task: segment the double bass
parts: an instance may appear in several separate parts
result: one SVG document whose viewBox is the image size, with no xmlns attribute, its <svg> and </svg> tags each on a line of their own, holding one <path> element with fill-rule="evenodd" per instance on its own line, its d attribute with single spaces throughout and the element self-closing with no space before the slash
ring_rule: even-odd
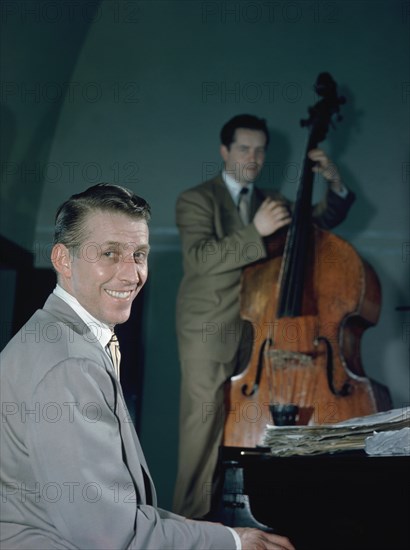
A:
<svg viewBox="0 0 410 550">
<path fill-rule="evenodd" d="M 333 118 L 340 118 L 340 105 L 345 102 L 344 97 L 338 97 L 336 84 L 329 73 L 321 73 L 316 80 L 316 92 L 321 98 L 309 111 L 309 118 L 300 122 L 309 129 L 305 158 L 290 225 L 266 240 L 267 258 L 245 268 L 242 273 L 240 297 L 241 317 L 253 327 L 252 348 L 249 362 L 244 371 L 229 380 L 226 390 L 226 416 L 223 441 L 224 446 L 256 447 L 260 442 L 267 424 L 317 425 L 338 422 L 349 418 L 368 415 L 390 407 L 387 389 L 366 377 L 361 361 L 360 340 L 364 331 L 377 323 L 380 311 L 381 293 L 380 283 L 374 269 L 355 250 L 348 242 L 328 231 L 318 228 L 312 220 L 313 163 L 306 154 L 325 139 Z"/>
</svg>

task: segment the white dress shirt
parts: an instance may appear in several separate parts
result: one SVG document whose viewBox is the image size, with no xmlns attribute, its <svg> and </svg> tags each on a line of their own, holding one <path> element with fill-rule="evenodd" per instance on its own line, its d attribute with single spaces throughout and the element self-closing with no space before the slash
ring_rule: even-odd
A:
<svg viewBox="0 0 410 550">
<path fill-rule="evenodd" d="M 222 177 L 231 196 L 233 200 L 235 205 L 238 206 L 240 197 L 241 189 L 242 191 L 243 186 L 234 179 L 230 174 L 225 171 L 222 171 Z M 248 183 L 246 187 L 248 188 L 247 200 L 251 201 L 251 197 L 253 192 L 254 183 Z"/>
</svg>

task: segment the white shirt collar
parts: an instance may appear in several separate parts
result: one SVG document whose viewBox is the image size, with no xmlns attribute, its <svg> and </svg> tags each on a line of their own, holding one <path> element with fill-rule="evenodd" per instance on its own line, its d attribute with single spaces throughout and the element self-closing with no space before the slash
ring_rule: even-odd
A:
<svg viewBox="0 0 410 550">
<path fill-rule="evenodd" d="M 95 318 L 79 303 L 77 299 L 66 291 L 59 285 L 57 284 L 53 292 L 57 296 L 69 305 L 77 314 L 87 326 L 104 349 L 106 347 L 112 335 L 112 331 L 110 327 L 104 323 L 101 322 Z"/>
<path fill-rule="evenodd" d="M 239 198 L 240 193 L 243 187 L 243 186 L 234 179 L 230 174 L 223 170 L 222 173 L 222 178 L 226 184 L 227 188 L 230 193 L 235 204 L 238 204 Z M 252 195 L 254 184 L 249 182 L 247 185 L 248 191 L 249 189 L 248 198 Z"/>
</svg>

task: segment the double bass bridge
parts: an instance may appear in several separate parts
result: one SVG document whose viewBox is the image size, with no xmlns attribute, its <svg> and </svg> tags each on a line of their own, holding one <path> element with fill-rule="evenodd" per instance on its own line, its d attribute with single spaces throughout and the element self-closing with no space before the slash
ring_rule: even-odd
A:
<svg viewBox="0 0 410 550">
<path fill-rule="evenodd" d="M 267 381 L 269 390 L 269 408 L 275 425 L 308 424 L 314 411 L 312 406 L 308 405 L 310 392 L 313 388 L 309 387 L 315 382 L 311 372 L 316 371 L 312 356 L 304 353 L 272 349 L 265 352 L 266 362 Z"/>
</svg>

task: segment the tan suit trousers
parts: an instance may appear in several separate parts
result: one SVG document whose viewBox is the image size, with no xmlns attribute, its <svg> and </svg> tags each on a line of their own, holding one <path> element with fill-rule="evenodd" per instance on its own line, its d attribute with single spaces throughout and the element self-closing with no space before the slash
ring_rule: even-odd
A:
<svg viewBox="0 0 410 550">
<path fill-rule="evenodd" d="M 215 468 L 217 464 L 218 450 L 222 440 L 225 416 L 224 395 L 224 384 L 235 373 L 236 359 L 227 364 L 205 360 L 182 360 L 181 366 L 180 429 L 179 454 L 179 465 L 174 498 L 173 510 L 187 517 L 198 518 L 206 514 L 209 510 L 213 490 L 212 486 Z"/>
</svg>

